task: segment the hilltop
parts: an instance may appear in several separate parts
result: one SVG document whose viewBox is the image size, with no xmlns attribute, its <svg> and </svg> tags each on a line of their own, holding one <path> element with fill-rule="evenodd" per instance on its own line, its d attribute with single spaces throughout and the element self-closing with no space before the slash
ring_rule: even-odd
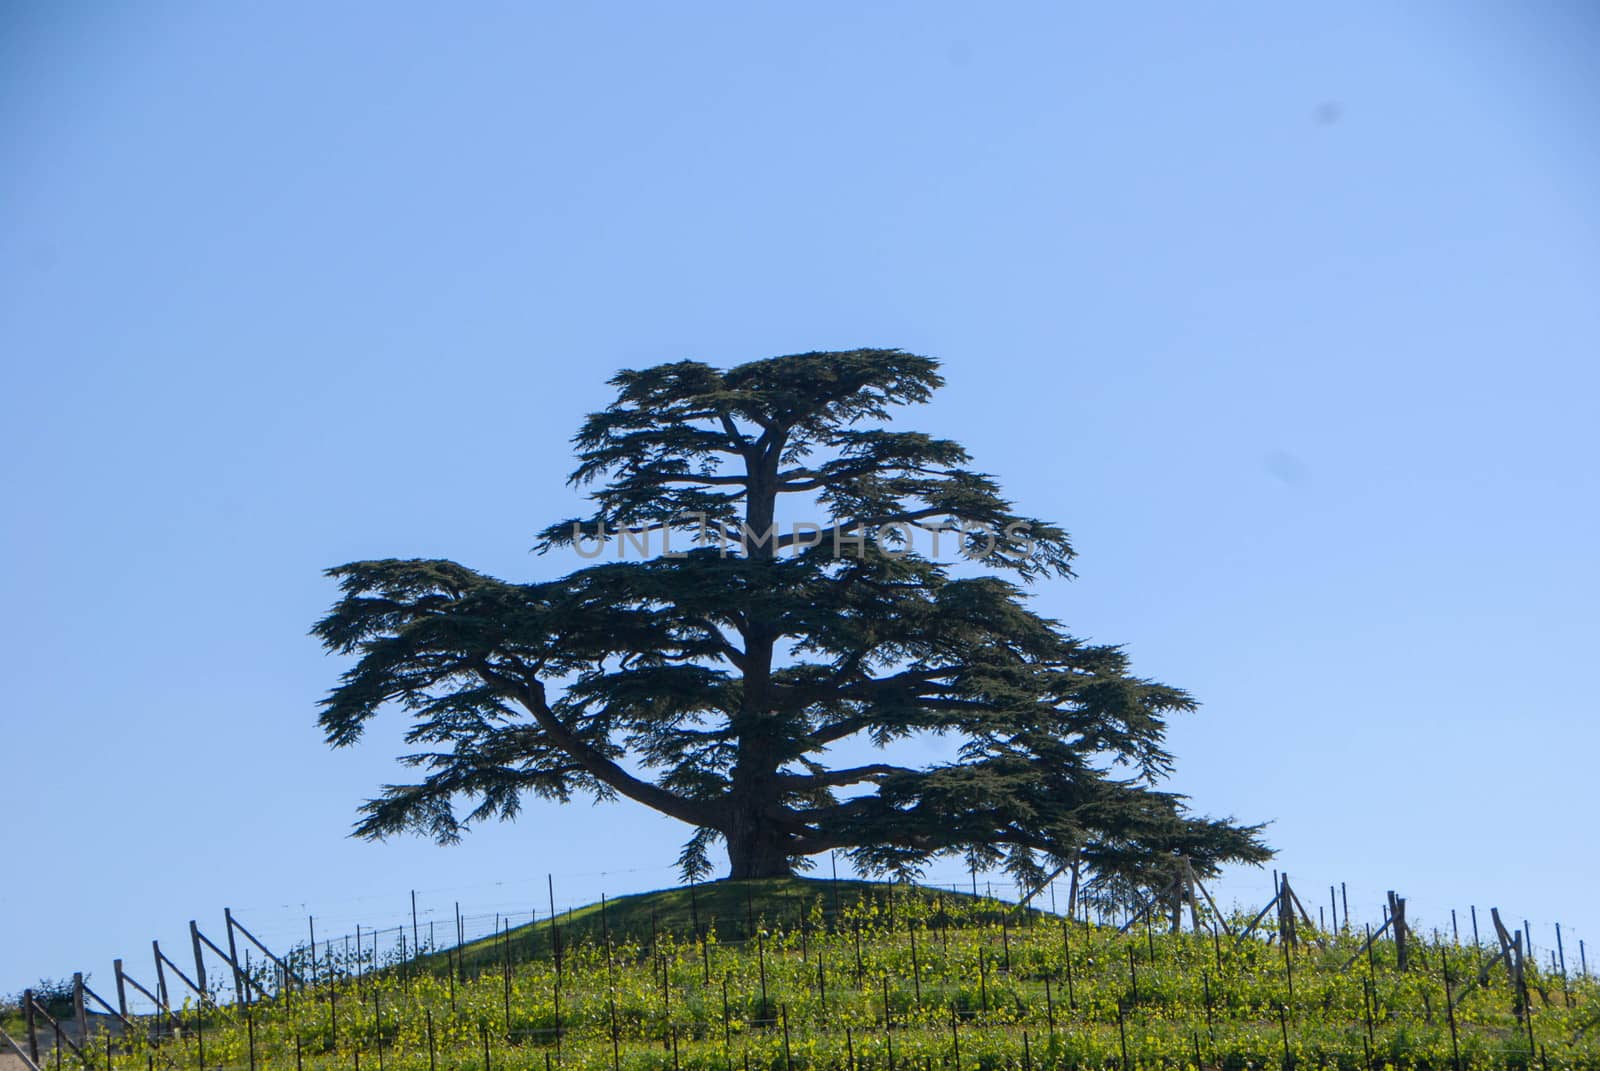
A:
<svg viewBox="0 0 1600 1071">
<path fill-rule="evenodd" d="M 254 1071 L 356 1071 L 363 1061 L 385 1071 L 491 1071 L 542 1067 L 550 1071 L 1029 1071 L 1039 1068 L 1273 1068 L 1600 1068 L 1600 996 L 1593 978 L 1564 975 L 1492 948 L 1409 934 L 1404 945 L 1349 929 L 1322 931 L 1310 923 L 1245 933 L 1246 920 L 1203 917 L 1200 931 L 1164 932 L 1146 919 L 1128 928 L 1073 919 L 971 895 L 914 886 L 798 880 L 714 883 L 605 901 L 462 946 L 386 964 L 327 957 L 284 986 L 246 1005 L 180 1009 L 140 1019 L 126 1035 L 82 1054 L 89 1068 Z"/>
</svg>

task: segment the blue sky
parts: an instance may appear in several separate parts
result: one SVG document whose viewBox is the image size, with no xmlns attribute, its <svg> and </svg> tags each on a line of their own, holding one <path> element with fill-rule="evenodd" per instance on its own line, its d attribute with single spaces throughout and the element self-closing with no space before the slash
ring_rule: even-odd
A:
<svg viewBox="0 0 1600 1071">
<path fill-rule="evenodd" d="M 128 958 L 232 907 L 268 940 L 293 941 L 311 911 L 325 932 L 399 921 L 415 888 L 425 917 L 529 910 L 553 871 L 562 903 L 667 884 L 683 830 L 634 807 L 536 806 L 520 824 L 481 828 L 461 847 L 348 840 L 355 806 L 395 772 L 398 722 L 338 754 L 321 745 L 314 705 L 339 672 L 306 632 L 334 596 L 322 568 L 364 556 L 447 556 L 507 577 L 551 577 L 578 560 L 527 554 L 539 527 L 575 512 L 568 439 L 615 369 L 691 357 L 721 364 L 822 347 L 899 346 L 943 359 L 949 387 L 905 424 L 962 440 L 1028 512 L 1060 521 L 1077 540 L 1080 579 L 1041 586 L 1037 604 L 1081 635 L 1127 644 L 1139 672 L 1191 689 L 1206 705 L 1172 729 L 1179 787 L 1206 811 L 1274 821 L 1270 837 L 1310 902 L 1343 880 L 1359 917 L 1397 888 L 1426 927 L 1476 903 L 1595 944 L 1593 790 L 1600 731 L 1590 685 L 1600 542 L 1594 410 L 1600 348 L 1600 85 L 1584 64 L 1600 36 L 1583 4 L 1113 7 L 356 5 L 9 5 L 0 34 L 0 416 L 7 686 L 0 707 L 0 808 L 11 830 L 0 897 L 0 991 Z M 1222 898 L 1261 903 L 1271 877 L 1249 870 L 1221 882 Z"/>
</svg>

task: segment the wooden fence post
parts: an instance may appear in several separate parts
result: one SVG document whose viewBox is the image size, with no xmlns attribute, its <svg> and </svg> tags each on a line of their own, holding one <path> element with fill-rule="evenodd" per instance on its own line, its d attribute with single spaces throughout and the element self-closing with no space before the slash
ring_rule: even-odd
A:
<svg viewBox="0 0 1600 1071">
<path fill-rule="evenodd" d="M 126 995 L 126 986 L 123 968 L 123 962 L 120 958 L 114 960 L 114 970 L 119 1014 L 126 1019 L 128 1015 L 128 1011 Z"/>
<path fill-rule="evenodd" d="M 163 957 L 160 951 L 158 941 L 152 940 L 152 947 L 157 979 L 157 993 L 159 997 L 159 1003 L 168 1010 L 169 1020 L 171 1017 L 171 1004 L 163 964 Z"/>
<path fill-rule="evenodd" d="M 1392 890 L 1387 893 L 1389 914 L 1393 925 L 1397 959 L 1397 970 L 1408 970 L 1408 944 L 1409 930 L 1405 916 L 1405 898 L 1399 897 Z"/>
<path fill-rule="evenodd" d="M 207 978 L 201 943 L 196 921 L 190 919 L 189 924 L 192 947 L 196 969 L 196 979 L 200 992 L 201 1003 L 209 996 Z"/>
<path fill-rule="evenodd" d="M 1512 947 L 1512 954 L 1514 966 L 1513 974 L 1516 992 L 1518 1018 L 1525 1020 L 1531 1017 L 1531 1002 L 1529 1001 L 1524 972 L 1524 932 L 1519 930 L 1514 936 Z"/>
<path fill-rule="evenodd" d="M 1555 923 L 1555 929 L 1559 966 L 1563 987 L 1565 1002 L 1569 1008 L 1573 1005 L 1570 992 L 1560 923 Z"/>
<path fill-rule="evenodd" d="M 244 972 L 240 965 L 221 948 L 207 937 L 195 927 L 192 931 L 193 936 L 197 938 L 199 943 L 223 959 L 232 970 L 236 985 L 245 988 L 254 986 L 260 992 L 260 986 Z M 248 994 L 240 994 L 236 989 L 235 1006 L 242 1006 L 248 1002 L 244 999 Z M 220 1007 L 215 995 L 208 992 L 207 997 L 214 1007 Z M 262 991 L 261 996 L 267 995 Z"/>
<path fill-rule="evenodd" d="M 1280 876 L 1280 883 L 1277 900 L 1280 939 L 1286 947 L 1294 946 L 1297 940 L 1295 920 L 1288 875 L 1285 873 Z"/>
<path fill-rule="evenodd" d="M 34 1008 L 34 998 L 32 989 L 24 989 L 23 994 L 23 999 L 29 1055 L 31 1062 L 37 1065 L 39 1059 L 36 1018 Z"/>
<path fill-rule="evenodd" d="M 242 972 L 239 962 L 231 910 L 225 907 L 224 911 L 225 925 L 227 933 L 228 956 L 233 969 L 235 997 L 236 1002 L 250 1003 L 249 995 L 245 990 L 242 980 Z"/>
<path fill-rule="evenodd" d="M 80 1047 L 86 1047 L 88 1039 L 88 1027 L 87 1014 L 84 1001 L 84 988 L 82 972 L 73 972 L 73 996 L 74 1016 L 77 1023 L 77 1030 L 79 1037 Z"/>
</svg>

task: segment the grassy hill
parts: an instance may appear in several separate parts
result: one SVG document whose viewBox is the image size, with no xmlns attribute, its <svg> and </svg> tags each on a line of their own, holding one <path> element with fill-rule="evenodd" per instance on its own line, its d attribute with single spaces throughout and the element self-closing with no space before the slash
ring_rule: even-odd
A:
<svg viewBox="0 0 1600 1071">
<path fill-rule="evenodd" d="M 619 1071 L 1031 1071 L 1035 1068 L 1600 1068 L 1600 1003 L 1595 982 L 1527 969 L 1530 1017 L 1519 1018 L 1506 971 L 1483 950 L 1434 939 L 1414 940 L 1403 972 L 1387 939 L 1364 951 L 1357 934 L 1302 932 L 1297 947 L 1210 932 L 1170 934 L 1142 924 L 1128 932 L 961 895 L 914 887 L 795 880 L 712 884 L 618 899 L 488 939 L 385 968 L 324 971 L 312 984 L 245 1007 L 185 1012 L 85 1058 L 88 1066 L 117 1068 L 337 1069 Z"/>
<path fill-rule="evenodd" d="M 964 918 L 980 915 L 995 923 L 1004 912 L 1018 919 L 1024 910 L 992 899 L 980 900 L 971 894 L 914 886 L 847 880 L 795 878 L 734 881 L 723 881 L 625 896 L 562 913 L 553 931 L 550 920 L 509 929 L 508 934 L 468 942 L 458 949 L 422 957 L 420 962 L 437 971 L 448 961 L 475 971 L 490 963 L 498 968 L 509 943 L 513 964 L 552 953 L 556 933 L 566 946 L 586 941 L 647 942 L 652 933 L 696 934 L 706 927 L 723 943 L 744 941 L 761 930 L 799 930 L 803 916 L 808 929 L 832 927 L 842 914 L 870 902 L 886 913 L 911 902 L 965 904 Z"/>
</svg>

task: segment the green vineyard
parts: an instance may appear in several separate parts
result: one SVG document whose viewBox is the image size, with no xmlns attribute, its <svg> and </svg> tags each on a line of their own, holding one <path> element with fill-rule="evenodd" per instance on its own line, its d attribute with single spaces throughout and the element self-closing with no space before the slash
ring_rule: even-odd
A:
<svg viewBox="0 0 1600 1071">
<path fill-rule="evenodd" d="M 1600 1068 L 1600 1003 L 1592 977 L 1539 968 L 1492 945 L 1413 933 L 1407 946 L 1347 929 L 1327 933 L 1303 924 L 1284 942 L 1276 927 L 1245 933 L 1249 918 L 1206 919 L 1198 932 L 1143 918 L 1128 926 L 1091 923 L 988 899 L 910 887 L 807 881 L 720 883 L 625 898 L 453 948 L 381 962 L 371 947 L 289 958 L 258 973 L 254 1001 L 174 1008 L 95 1038 L 77 1053 L 58 1046 L 40 1062 L 121 1069 L 488 1071 L 501 1068 L 558 1071 L 935 1071 L 1198 1068 Z"/>
</svg>

